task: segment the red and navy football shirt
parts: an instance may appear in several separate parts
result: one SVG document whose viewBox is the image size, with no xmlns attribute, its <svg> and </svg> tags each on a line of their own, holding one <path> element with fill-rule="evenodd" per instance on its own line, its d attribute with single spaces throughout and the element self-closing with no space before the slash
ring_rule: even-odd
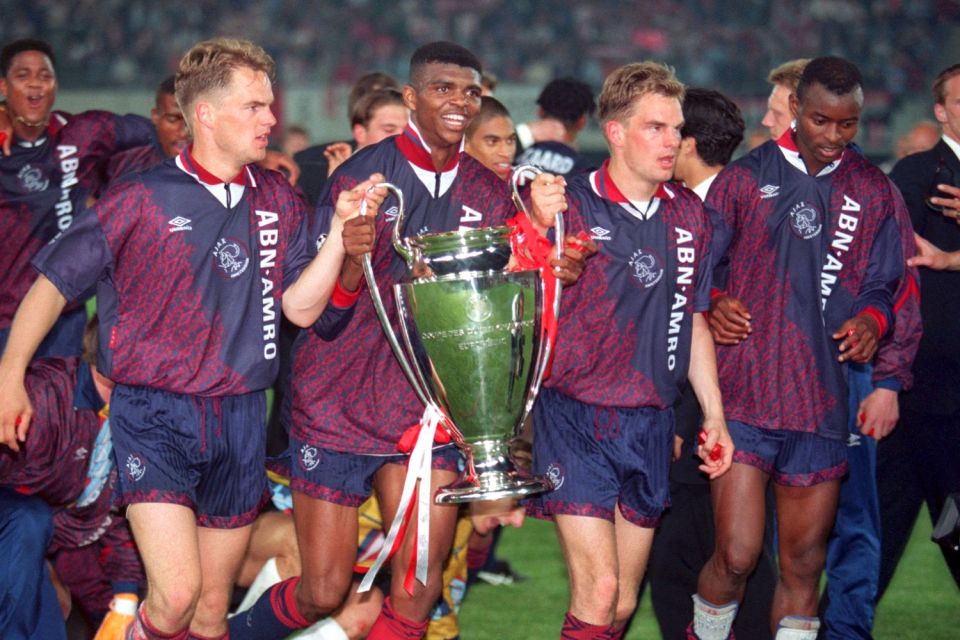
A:
<svg viewBox="0 0 960 640">
<path fill-rule="evenodd" d="M 566 191 L 569 207 L 565 220 L 568 234 L 588 233 L 600 249 L 577 283 L 562 291 L 556 354 L 546 386 L 586 403 L 603 406 L 668 408 L 673 405 L 688 374 L 693 313 L 708 310 L 711 278 L 710 259 L 710 226 L 701 201 L 693 192 L 675 183 L 661 184 L 651 201 L 642 206 L 627 199 L 609 176 L 607 163 L 600 170 L 571 177 Z"/>
<path fill-rule="evenodd" d="M 139 116 L 120 116 L 100 111 L 88 111 L 75 116 L 58 112 L 53 113 L 46 134 L 33 142 L 15 140 L 9 157 L 0 155 L 0 301 L 0 330 L 8 329 L 18 306 L 37 276 L 29 261 L 42 249 L 69 226 L 89 195 L 98 189 L 102 176 L 100 167 L 116 151 L 149 142 L 153 136 L 153 124 Z"/>
<path fill-rule="evenodd" d="M 812 432 L 836 439 L 846 439 L 848 407 L 845 367 L 838 362 L 838 342 L 830 337 L 844 321 L 862 312 L 874 315 L 884 335 L 893 324 L 893 295 L 903 274 L 903 253 L 894 213 L 894 193 L 887 177 L 858 153 L 849 150 L 814 177 L 808 174 L 789 130 L 780 140 L 766 143 L 724 169 L 711 187 L 706 204 L 719 213 L 714 225 L 715 253 L 729 260 L 727 282 L 716 284 L 743 303 L 752 315 L 752 335 L 736 346 L 718 346 L 718 367 L 727 418 L 764 428 Z"/>
<path fill-rule="evenodd" d="M 304 204 L 279 173 L 248 166 L 230 183 L 222 183 L 198 165 L 187 151 L 142 174 L 136 174 L 107 191 L 96 206 L 84 212 L 65 235 L 36 259 L 37 266 L 69 300 L 96 283 L 100 321 L 100 350 L 98 362 L 101 372 L 118 383 L 151 387 L 177 393 L 210 396 L 234 395 L 267 388 L 276 376 L 281 291 L 295 280 L 315 252 L 307 241 Z"/>
<path fill-rule="evenodd" d="M 304 331 L 294 346 L 292 433 L 299 438 L 328 449 L 367 454 L 395 454 L 397 441 L 404 431 L 419 421 L 423 408 L 392 353 L 367 291 L 363 291 L 350 310 L 354 315 L 337 336 L 319 337 L 316 332 Z M 360 150 L 333 173 L 319 202 L 314 237 L 323 237 L 329 228 L 334 204 L 341 190 L 350 189 L 377 171 L 403 191 L 405 204 L 403 236 L 502 225 L 515 213 L 506 183 L 461 150 L 440 172 L 434 168 L 429 152 L 412 122 L 402 134 Z M 380 208 L 377 218 L 377 238 L 373 256 L 373 266 L 394 331 L 399 332 L 392 287 L 408 269 L 391 244 L 392 232 L 398 205 L 392 193 Z M 329 304 L 325 317 L 337 313 Z"/>
</svg>

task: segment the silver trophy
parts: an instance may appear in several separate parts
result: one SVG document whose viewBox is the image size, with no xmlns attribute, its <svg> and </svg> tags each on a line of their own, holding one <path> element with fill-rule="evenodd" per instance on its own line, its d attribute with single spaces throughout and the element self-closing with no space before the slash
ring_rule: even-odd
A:
<svg viewBox="0 0 960 640">
<path fill-rule="evenodd" d="M 509 441 L 515 437 L 531 409 L 550 356 L 550 345 L 541 337 L 545 285 L 538 270 L 511 271 L 511 229 L 506 226 L 423 235 L 400 239 L 404 211 L 402 191 L 390 183 L 380 183 L 371 188 L 384 187 L 398 198 L 398 212 L 393 229 L 393 247 L 406 261 L 409 273 L 393 287 L 403 344 L 390 325 L 373 271 L 370 254 L 363 256 L 363 267 L 374 306 L 395 355 L 422 403 L 438 407 L 446 417 L 442 424 L 466 456 L 466 467 L 457 482 L 439 489 L 434 499 L 441 505 L 529 495 L 553 489 L 549 479 L 534 476 L 514 463 L 509 452 Z M 516 201 L 516 180 L 538 170 L 523 166 L 514 173 L 513 187 Z M 558 213 L 555 230 L 557 238 L 563 238 L 563 219 Z M 559 282 L 554 293 L 554 315 L 559 308 Z"/>
</svg>

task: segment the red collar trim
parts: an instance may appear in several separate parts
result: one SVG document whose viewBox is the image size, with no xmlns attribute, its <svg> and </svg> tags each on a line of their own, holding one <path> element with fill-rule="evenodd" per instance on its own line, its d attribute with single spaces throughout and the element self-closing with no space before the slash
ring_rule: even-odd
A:
<svg viewBox="0 0 960 640">
<path fill-rule="evenodd" d="M 597 193 L 602 197 L 617 203 L 622 203 L 631 204 L 629 199 L 625 196 L 613 181 L 609 173 L 609 158 L 603 162 L 601 167 L 593 174 L 594 188 Z M 674 194 L 665 187 L 664 183 L 660 183 L 653 197 L 668 200 L 673 198 Z"/>
<path fill-rule="evenodd" d="M 420 168 L 435 173 L 439 173 L 433 162 L 432 156 L 416 130 L 408 123 L 403 132 L 395 138 L 397 146 L 400 151 L 409 162 Z M 444 173 L 455 169 L 458 165 L 462 148 L 461 143 L 461 150 L 453 154 L 447 164 L 439 172 Z"/>
<path fill-rule="evenodd" d="M 799 153 L 799 151 L 794 136 L 795 130 L 791 127 L 788 128 L 777 141 L 778 145 L 787 150 Z"/>
<path fill-rule="evenodd" d="M 187 148 L 181 151 L 180 156 L 181 162 L 202 182 L 209 185 L 214 185 L 225 184 L 225 182 L 211 173 L 199 164 L 192 155 L 192 145 L 189 145 Z M 248 173 L 244 168 L 233 178 L 228 183 L 244 186 L 249 185 Z"/>
</svg>

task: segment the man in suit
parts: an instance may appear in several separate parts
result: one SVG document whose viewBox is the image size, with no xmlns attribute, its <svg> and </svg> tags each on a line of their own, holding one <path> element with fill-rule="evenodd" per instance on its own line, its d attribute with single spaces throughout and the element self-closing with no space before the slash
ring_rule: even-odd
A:
<svg viewBox="0 0 960 640">
<path fill-rule="evenodd" d="M 882 538 L 879 599 L 889 583 L 906 544 L 922 503 L 926 502 L 933 522 L 937 521 L 947 495 L 960 490 L 960 468 L 954 463 L 960 450 L 960 392 L 954 383 L 960 373 L 960 335 L 955 330 L 955 320 L 960 310 L 960 275 L 953 271 L 938 271 L 937 264 L 918 261 L 918 265 L 931 267 L 920 270 L 921 306 L 923 333 L 914 365 L 914 389 L 902 396 L 901 426 L 879 445 L 877 478 L 880 492 Z M 960 185 L 960 63 L 940 72 L 933 84 L 934 114 L 943 131 L 942 139 L 933 149 L 905 157 L 895 165 L 890 176 L 904 195 L 923 255 L 925 240 L 946 252 L 956 252 L 960 247 L 960 190 L 953 185 Z M 943 547 L 944 557 L 956 582 L 960 586 L 960 551 Z"/>
</svg>

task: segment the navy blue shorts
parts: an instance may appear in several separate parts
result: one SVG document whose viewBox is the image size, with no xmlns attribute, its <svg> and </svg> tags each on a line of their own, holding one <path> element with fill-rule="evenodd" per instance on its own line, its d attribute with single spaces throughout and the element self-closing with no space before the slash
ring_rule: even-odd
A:
<svg viewBox="0 0 960 640">
<path fill-rule="evenodd" d="M 291 488 L 312 497 L 348 507 L 358 507 L 371 495 L 373 475 L 385 464 L 395 464 L 406 465 L 409 458 L 407 454 L 400 453 L 391 455 L 368 455 L 336 451 L 315 446 L 291 436 L 288 450 L 283 462 L 274 468 L 282 473 L 289 471 Z M 455 445 L 450 444 L 432 449 L 432 468 L 436 470 L 448 470 L 459 472 L 463 465 L 463 457 Z"/>
<path fill-rule="evenodd" d="M 603 407 L 583 403 L 551 390 L 544 388 L 534 407 L 534 470 L 537 475 L 546 475 L 554 484 L 554 490 L 531 500 L 529 510 L 536 516 L 574 515 L 602 518 L 613 522 L 617 505 L 627 521 L 645 528 L 656 527 L 663 511 L 669 503 L 668 478 L 674 431 L 673 409 Z"/>
<path fill-rule="evenodd" d="M 148 388 L 117 385 L 112 393 L 110 415 L 113 442 L 118 468 L 120 499 L 123 504 L 140 503 L 175 503 L 193 508 L 200 526 L 216 528 L 236 528 L 252 523 L 269 497 L 266 484 L 265 459 L 266 402 L 264 392 L 224 397 L 204 397 L 172 393 Z"/>
<path fill-rule="evenodd" d="M 847 471 L 847 460 L 846 441 L 827 438 L 814 433 L 765 429 L 730 420 L 727 425 L 735 446 L 733 461 L 755 467 L 770 475 L 774 482 L 783 486 L 806 487 L 843 477 Z"/>
</svg>

